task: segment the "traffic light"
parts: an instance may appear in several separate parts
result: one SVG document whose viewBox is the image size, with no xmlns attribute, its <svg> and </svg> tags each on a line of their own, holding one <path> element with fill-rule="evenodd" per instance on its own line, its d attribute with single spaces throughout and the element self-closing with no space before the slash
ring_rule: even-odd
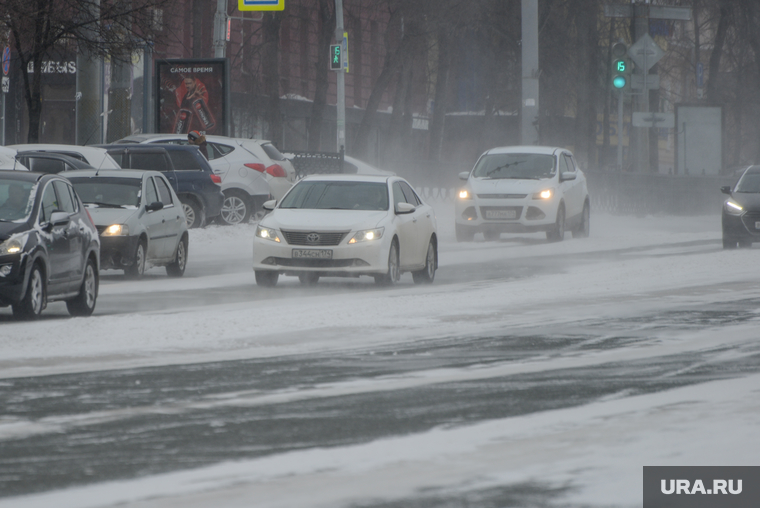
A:
<svg viewBox="0 0 760 508">
<path fill-rule="evenodd" d="M 342 54 L 342 46 L 339 44 L 330 45 L 330 70 L 336 71 L 340 71 L 343 69 Z"/>
<path fill-rule="evenodd" d="M 612 65 L 612 79 L 611 83 L 614 90 L 625 91 L 630 90 L 631 72 L 631 63 L 627 56 L 628 48 L 624 42 L 617 42 L 611 47 Z"/>
</svg>

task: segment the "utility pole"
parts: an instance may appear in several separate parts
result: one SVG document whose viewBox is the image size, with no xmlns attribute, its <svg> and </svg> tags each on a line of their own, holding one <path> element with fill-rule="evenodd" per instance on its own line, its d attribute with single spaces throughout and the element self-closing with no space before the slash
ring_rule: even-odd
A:
<svg viewBox="0 0 760 508">
<path fill-rule="evenodd" d="M 345 151 L 346 141 L 345 98 L 345 69 L 342 64 L 344 56 L 343 53 L 345 49 L 344 44 L 343 0 L 335 0 L 336 12 L 336 25 L 335 40 L 344 48 L 341 52 L 341 68 L 337 73 L 337 99 L 336 103 L 337 117 L 337 152 Z"/>
<path fill-rule="evenodd" d="M 521 135 L 520 139 L 522 145 L 537 145 L 539 141 L 539 74 L 538 45 L 538 0 L 522 0 L 521 7 L 522 11 L 521 40 L 522 62 L 522 95 L 521 118 Z"/>
<path fill-rule="evenodd" d="M 213 36 L 214 58 L 225 58 L 226 46 L 227 4 L 227 0 L 217 0 L 217 7 L 214 19 L 214 32 Z"/>
</svg>

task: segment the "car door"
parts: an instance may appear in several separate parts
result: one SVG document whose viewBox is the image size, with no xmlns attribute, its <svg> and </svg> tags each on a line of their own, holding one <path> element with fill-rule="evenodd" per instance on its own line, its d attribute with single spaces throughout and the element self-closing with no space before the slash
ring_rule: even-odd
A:
<svg viewBox="0 0 760 508">
<path fill-rule="evenodd" d="M 38 223 L 45 233 L 42 235 L 48 255 L 48 277 L 50 293 L 59 293 L 65 291 L 70 281 L 70 264 L 71 254 L 68 237 L 65 232 L 68 225 L 52 227 L 49 223 L 52 213 L 60 209 L 53 182 L 48 182 L 43 190 L 38 217 Z"/>
<path fill-rule="evenodd" d="M 68 241 L 68 252 L 66 258 L 66 265 L 67 277 L 75 281 L 79 281 L 82 277 L 84 268 L 83 251 L 83 244 L 84 226 L 77 219 L 77 205 L 72 198 L 72 193 L 68 184 L 59 180 L 52 182 L 56 192 L 58 202 L 59 210 L 68 214 L 70 218 L 69 222 L 64 228 L 64 236 Z"/>
<path fill-rule="evenodd" d="M 146 229 L 149 238 L 147 252 L 147 260 L 156 260 L 163 257 L 165 238 L 166 221 L 161 209 L 153 211 L 145 211 L 140 220 Z M 159 202 L 160 198 L 156 186 L 152 177 L 147 177 L 143 179 L 143 193 L 144 199 L 142 205 L 142 210 L 146 206 L 155 202 Z"/>
<path fill-rule="evenodd" d="M 177 245 L 180 239 L 180 235 L 183 229 L 182 227 L 186 219 L 180 203 L 175 201 L 168 183 L 164 178 L 157 176 L 154 179 L 158 190 L 159 198 L 164 207 L 161 211 L 164 222 L 164 240 L 162 246 L 162 257 L 167 258 L 171 258 L 174 254 Z"/>
<path fill-rule="evenodd" d="M 414 247 L 415 251 L 415 264 L 419 263 L 424 265 L 427 252 L 428 243 L 434 229 L 433 224 L 433 213 L 432 209 L 429 205 L 424 204 L 407 182 L 402 181 L 401 186 L 407 202 L 417 207 L 412 214 L 412 220 L 416 227 L 416 234 Z"/>
<path fill-rule="evenodd" d="M 582 182 L 578 178 L 578 173 L 577 168 L 570 154 L 566 153 L 561 154 L 565 162 L 564 166 L 566 173 L 564 174 L 576 177 L 571 180 L 567 180 L 562 184 L 566 185 L 565 190 L 565 198 L 567 214 L 567 218 L 575 218 L 581 213 L 583 205 L 582 186 Z"/>
<path fill-rule="evenodd" d="M 403 214 L 396 214 L 394 220 L 396 227 L 396 231 L 399 238 L 399 262 L 402 267 L 406 267 L 416 264 L 416 258 L 418 257 L 416 244 L 418 243 L 417 238 L 418 233 L 417 220 L 414 212 Z M 395 212 L 397 203 L 406 203 L 407 199 L 405 195 L 400 181 L 395 181 L 392 186 L 393 202 L 393 208 Z"/>
</svg>

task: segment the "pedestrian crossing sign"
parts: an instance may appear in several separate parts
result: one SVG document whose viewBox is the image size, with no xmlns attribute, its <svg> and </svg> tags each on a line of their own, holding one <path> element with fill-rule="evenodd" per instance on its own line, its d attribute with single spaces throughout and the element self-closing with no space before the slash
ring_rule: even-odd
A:
<svg viewBox="0 0 760 508">
<path fill-rule="evenodd" d="M 238 9 L 241 11 L 277 11 L 284 10 L 284 6 L 285 0 L 238 0 Z"/>
</svg>

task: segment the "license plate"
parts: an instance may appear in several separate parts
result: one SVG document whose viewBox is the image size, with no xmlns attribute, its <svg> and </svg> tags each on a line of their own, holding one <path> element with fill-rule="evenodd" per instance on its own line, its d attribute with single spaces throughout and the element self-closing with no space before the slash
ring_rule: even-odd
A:
<svg viewBox="0 0 760 508">
<path fill-rule="evenodd" d="M 756 221 L 755 224 L 755 228 L 756 230 L 760 230 L 760 221 Z"/>
<path fill-rule="evenodd" d="M 323 259 L 332 259 L 333 251 L 324 249 L 292 249 L 292 258 L 300 258 Z"/>
<path fill-rule="evenodd" d="M 487 210 L 485 216 L 486 219 L 516 219 L 516 212 L 513 210 Z"/>
</svg>

